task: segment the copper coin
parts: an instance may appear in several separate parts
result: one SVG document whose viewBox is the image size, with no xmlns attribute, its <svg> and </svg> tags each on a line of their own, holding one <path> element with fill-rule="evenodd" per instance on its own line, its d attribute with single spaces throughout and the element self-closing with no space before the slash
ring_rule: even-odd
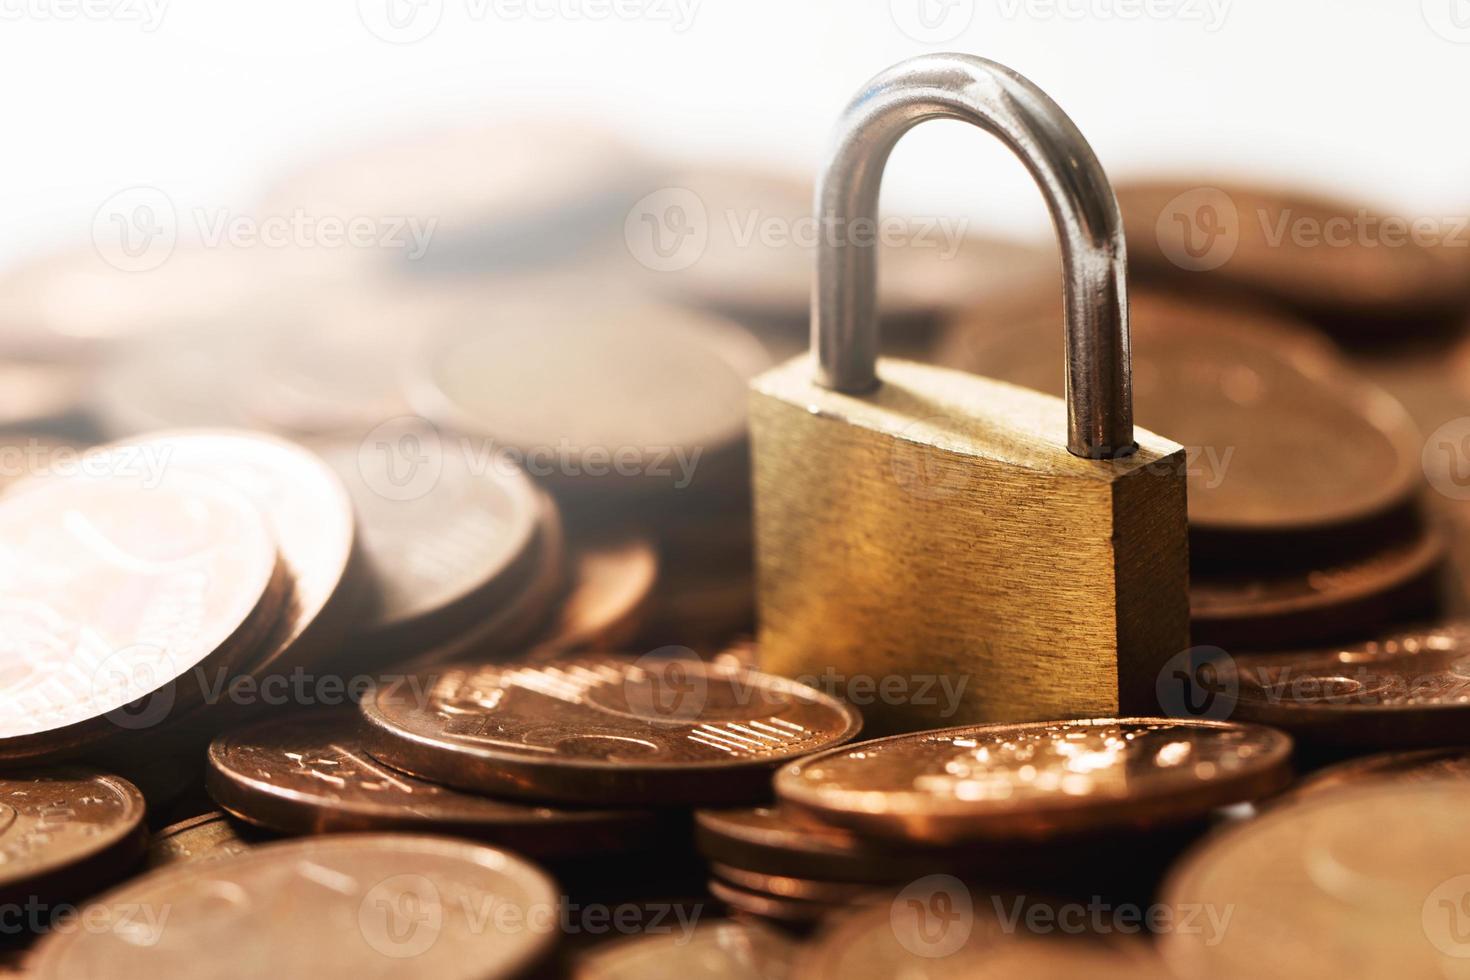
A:
<svg viewBox="0 0 1470 980">
<path fill-rule="evenodd" d="M 737 886 L 721 880 L 711 878 L 707 884 L 711 895 L 733 911 L 747 914 L 771 921 L 797 926 L 811 925 L 842 909 L 842 905 L 795 899 L 757 892 Z"/>
<path fill-rule="evenodd" d="M 345 482 L 356 508 L 365 563 L 373 585 L 373 600 L 352 632 L 365 645 L 403 652 L 418 652 L 487 616 L 521 587 L 534 557 L 542 500 L 525 473 L 502 458 L 475 459 L 422 420 L 410 419 L 356 445 L 344 444 L 325 448 L 322 455 Z"/>
<path fill-rule="evenodd" d="M 5 595 L 0 605 L 0 756 L 16 759 L 60 754 L 102 737 L 153 728 L 202 694 L 202 686 L 191 682 L 194 671 L 232 664 L 256 645 L 273 624 L 288 585 L 268 523 L 246 497 L 217 481 L 122 454 L 109 457 L 111 475 L 36 479 L 14 488 L 0 500 L 0 569 Z"/>
<path fill-rule="evenodd" d="M 723 882 L 749 891 L 771 895 L 776 897 L 838 905 L 854 902 L 872 891 L 871 887 L 847 882 L 833 882 L 757 872 L 712 861 L 709 869 L 715 877 Z"/>
<path fill-rule="evenodd" d="M 356 709 L 316 712 L 258 722 L 218 737 L 209 748 L 208 784 L 211 795 L 226 810 L 254 824 L 287 834 L 400 830 L 474 837 L 539 857 L 561 857 L 634 849 L 656 842 L 663 834 L 662 824 L 649 812 L 555 809 L 466 794 L 408 776 L 376 761 L 362 748 Z"/>
<path fill-rule="evenodd" d="M 318 456 L 299 446 L 265 434 L 239 431 L 180 430 L 147 436 L 109 447 L 120 454 L 139 453 L 167 460 L 169 465 L 212 476 L 245 494 L 267 518 L 294 586 L 291 602 L 267 643 L 250 658 L 249 670 L 259 676 L 277 665 L 288 668 L 317 662 L 345 634 L 351 597 L 344 585 L 354 547 L 353 507 L 340 480 Z"/>
<path fill-rule="evenodd" d="M 208 812 L 172 824 L 155 834 L 149 845 L 146 858 L 146 867 L 150 870 L 177 863 L 214 860 L 231 857 L 246 852 L 254 845 L 242 835 L 240 830 L 224 813 Z"/>
<path fill-rule="evenodd" d="M 747 381 L 769 364 L 757 340 L 736 323 L 691 310 L 605 296 L 581 298 L 564 294 L 556 299 L 512 300 L 482 312 L 479 321 L 447 332 L 429 343 L 421 381 L 415 388 L 423 413 L 451 428 L 509 448 L 532 476 L 564 489 L 614 488 L 643 493 L 686 490 L 704 470 L 740 447 L 746 424 Z"/>
<path fill-rule="evenodd" d="M 1390 336 L 1401 333 L 1403 323 L 1413 317 L 1434 318 L 1458 311 L 1468 294 L 1462 267 L 1446 251 L 1431 248 L 1409 235 L 1407 222 L 1355 204 L 1312 193 L 1205 180 L 1174 179 L 1120 184 L 1116 189 L 1124 220 L 1131 269 L 1139 280 L 1169 281 L 1226 294 L 1256 297 L 1317 318 L 1346 333 L 1370 328 Z"/>
<path fill-rule="evenodd" d="M 1429 629 L 1395 633 L 1377 641 L 1317 650 L 1236 655 L 1219 680 L 1224 695 L 1232 701 L 1232 717 L 1275 725 L 1311 742 L 1374 747 L 1438 745 L 1470 742 L 1470 623 L 1456 622 Z"/>
<path fill-rule="evenodd" d="M 971 846 L 963 848 L 921 847 L 905 848 L 870 839 L 814 821 L 797 819 L 777 808 L 757 807 L 695 811 L 696 839 L 700 851 L 709 861 L 770 875 L 785 875 L 814 880 L 859 883 L 897 882 L 940 872 L 981 870 L 996 858 Z"/>
<path fill-rule="evenodd" d="M 1402 752 L 1381 753 L 1353 759 L 1322 768 L 1297 783 L 1290 791 L 1289 798 L 1330 790 L 1355 787 L 1369 781 L 1386 780 L 1411 783 L 1470 779 L 1470 749 L 1461 746 Z"/>
<path fill-rule="evenodd" d="M 632 639 L 652 595 L 658 575 L 658 555 L 651 541 L 634 533 L 582 544 L 573 557 L 570 588 L 538 646 L 564 650 L 592 647 L 612 649 Z"/>
<path fill-rule="evenodd" d="M 132 784 L 118 777 L 70 767 L 0 779 L 0 895 L 7 901 L 18 901 L 29 895 L 50 900 L 79 897 L 123 873 L 142 855 L 146 838 L 144 798 Z"/>
<path fill-rule="evenodd" d="M 1289 778 L 1290 737 L 1262 726 L 1145 718 L 968 726 L 882 738 L 824 752 L 791 764 L 776 774 L 776 790 L 783 803 L 824 822 L 875 837 L 941 843 L 1022 838 L 1182 821 L 1203 816 L 1215 807 L 1259 797 L 1282 786 Z"/>
<path fill-rule="evenodd" d="M 1078 977 L 1096 977 L 1105 980 L 1164 980 L 1169 973 L 1145 943 L 1125 935 L 1077 936 L 1078 924 L 1092 915 L 1083 903 L 1067 908 L 1039 900 L 982 898 L 947 874 L 919 879 L 889 898 L 835 918 L 799 954 L 792 980 L 843 980 L 862 977 L 900 977 L 927 980 L 947 978 L 1025 978 L 1029 980 L 1071 980 Z M 1050 913 L 1049 927 L 1032 927 L 1024 916 L 1033 908 Z M 1123 929 L 1137 930 L 1138 924 L 1124 921 Z M 1066 916 L 1067 929 L 1057 927 Z"/>
<path fill-rule="evenodd" d="M 1464 815 L 1470 803 L 1470 786 L 1457 782 L 1384 783 L 1307 796 L 1210 837 L 1176 867 L 1163 886 L 1162 903 L 1205 923 L 1207 916 L 1230 915 L 1228 929 L 1176 929 L 1160 935 L 1158 948 L 1179 977 L 1231 978 L 1430 977 L 1461 975 L 1470 945 L 1462 926 L 1470 885 L 1470 842 L 1464 833 Z"/>
<path fill-rule="evenodd" d="M 1419 460 L 1424 441 L 1406 412 L 1390 395 L 1358 376 L 1319 334 L 1280 316 L 1136 291 L 1129 294 L 1135 415 L 1139 422 L 1185 446 L 1191 533 L 1252 534 L 1299 532 L 1364 520 L 1406 502 L 1423 480 Z M 1059 396 L 1063 395 L 1063 334 L 1059 309 L 1048 316 L 999 329 L 985 321 L 983 312 L 955 326 L 942 362 Z"/>
<path fill-rule="evenodd" d="M 1362 556 L 1328 562 L 1313 568 L 1193 575 L 1190 584 L 1191 633 L 1195 643 L 1216 645 L 1226 648 L 1277 648 L 1294 644 L 1312 644 L 1377 630 L 1392 621 L 1433 607 L 1434 581 L 1445 555 L 1444 535 L 1432 528 L 1402 540 L 1388 541 Z"/>
<path fill-rule="evenodd" d="M 578 959 L 572 971 L 573 980 L 686 980 L 697 977 L 703 980 L 785 980 L 798 947 L 793 937 L 750 919 L 701 920 L 689 933 L 674 930 L 630 938 L 601 945 Z"/>
<path fill-rule="evenodd" d="M 506 852 L 466 841 L 407 835 L 339 835 L 266 844 L 230 858 L 170 866 L 135 879 L 96 899 L 89 914 L 101 927 L 48 934 L 35 949 L 34 968 L 38 977 L 105 976 L 123 978 L 186 974 L 198 978 L 253 976 L 420 976 L 482 978 L 516 976 L 546 956 L 555 940 L 557 896 L 553 882 L 537 868 Z"/>
<path fill-rule="evenodd" d="M 414 665 L 419 666 L 504 657 L 533 645 L 536 636 L 545 628 L 564 589 L 568 563 L 563 529 L 559 511 L 552 497 L 544 492 L 539 494 L 539 528 L 534 548 L 534 563 L 519 590 L 468 629 L 413 660 Z"/>
<path fill-rule="evenodd" d="M 549 663 L 464 666 L 443 669 L 424 697 L 415 698 L 405 682 L 383 687 L 362 702 L 369 751 L 392 766 L 446 784 L 491 793 L 576 803 L 656 805 L 753 801 L 769 793 L 770 772 L 785 761 L 852 739 L 862 726 L 854 709 L 802 684 L 760 673 L 722 670 L 692 660 L 587 655 Z"/>
</svg>

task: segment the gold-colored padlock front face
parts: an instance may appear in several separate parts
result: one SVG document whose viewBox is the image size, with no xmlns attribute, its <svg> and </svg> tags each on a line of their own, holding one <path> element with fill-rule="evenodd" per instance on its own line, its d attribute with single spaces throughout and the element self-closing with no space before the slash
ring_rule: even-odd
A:
<svg viewBox="0 0 1470 980">
<path fill-rule="evenodd" d="M 868 395 L 846 395 L 818 386 L 806 358 L 797 358 L 760 376 L 753 385 L 751 418 L 755 489 L 761 655 L 764 668 L 844 694 L 865 712 L 869 735 L 986 721 L 1034 720 L 1157 711 L 1154 683 L 1165 661 L 1189 645 L 1184 451 L 1180 445 L 1138 429 L 1138 452 L 1118 460 L 1088 460 L 1067 453 L 1065 405 L 1058 398 L 943 368 L 892 359 L 879 361 L 880 386 Z"/>
</svg>

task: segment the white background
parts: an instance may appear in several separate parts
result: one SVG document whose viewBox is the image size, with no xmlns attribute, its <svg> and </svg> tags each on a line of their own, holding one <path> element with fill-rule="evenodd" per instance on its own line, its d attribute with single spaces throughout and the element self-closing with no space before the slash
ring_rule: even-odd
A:
<svg viewBox="0 0 1470 980">
<path fill-rule="evenodd" d="M 1463 102 L 1470 89 L 1470 2 L 1462 0 L 1194 0 L 1151 0 L 1141 16 L 1127 16 L 1126 0 L 923 0 L 945 36 L 929 43 L 902 30 L 920 0 L 616 0 L 642 16 L 596 18 L 588 0 L 519 0 L 526 8 L 497 8 L 491 0 L 0 0 L 0 83 L 4 91 L 5 147 L 0 160 L 0 266 L 43 248 L 86 242 L 96 207 L 119 189 L 140 183 L 160 187 L 179 204 L 248 209 L 272 174 L 303 155 L 388 129 L 497 113 L 585 110 L 621 126 L 652 147 L 687 157 L 732 157 L 814 168 L 838 109 L 871 74 L 906 55 L 960 49 L 1005 62 L 1040 84 L 1073 116 L 1113 176 L 1152 170 L 1256 174 L 1329 186 L 1405 215 L 1454 216 L 1470 210 L 1470 131 Z M 884 204 L 971 215 L 982 225 L 1029 231 L 1041 223 L 1042 205 L 1019 167 L 985 137 L 954 123 L 924 126 L 901 145 L 890 168 Z M 390 2 L 429 20 L 438 26 L 415 43 L 388 43 L 368 29 Z M 691 22 L 678 24 L 680 3 L 693 6 Z"/>
</svg>

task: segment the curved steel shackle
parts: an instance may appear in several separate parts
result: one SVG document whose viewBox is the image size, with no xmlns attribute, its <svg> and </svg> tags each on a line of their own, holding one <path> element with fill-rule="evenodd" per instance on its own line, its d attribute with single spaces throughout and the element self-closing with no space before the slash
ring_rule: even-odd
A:
<svg viewBox="0 0 1470 980">
<path fill-rule="evenodd" d="M 1067 340 L 1066 391 L 1068 410 L 1068 449 L 1077 456 L 1110 459 L 1134 450 L 1126 284 L 1126 254 L 1118 203 L 1098 160 L 1077 127 L 1049 97 L 1024 77 L 994 62 L 962 54 L 939 54 L 906 59 L 872 79 L 847 107 L 837 126 L 835 144 L 817 186 L 816 205 L 821 228 L 835 227 L 840 233 L 821 236 L 813 297 L 812 336 L 820 385 L 855 394 L 877 386 L 876 249 L 869 243 L 853 246 L 841 232 L 858 222 L 875 223 L 882 174 L 894 145 L 911 127 L 933 118 L 954 118 L 969 122 L 1000 138 L 1025 164 L 1046 199 L 1062 249 Z"/>
</svg>

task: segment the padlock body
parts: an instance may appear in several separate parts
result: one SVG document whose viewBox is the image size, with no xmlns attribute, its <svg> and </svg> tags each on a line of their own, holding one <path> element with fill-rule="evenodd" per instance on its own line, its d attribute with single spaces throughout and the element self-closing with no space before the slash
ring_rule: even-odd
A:
<svg viewBox="0 0 1470 980">
<path fill-rule="evenodd" d="M 1055 397 L 945 368 L 894 359 L 879 360 L 880 385 L 868 395 L 846 395 L 816 385 L 808 358 L 798 357 L 765 373 L 753 382 L 751 422 L 758 581 L 759 643 L 763 667 L 844 695 L 863 711 L 871 735 L 968 723 L 1161 713 L 1155 694 L 1159 672 L 1170 657 L 1188 648 L 1188 571 L 1184 449 L 1173 442 L 1137 429 L 1138 451 L 1118 460 L 1086 460 L 1066 452 L 1066 404 Z"/>
</svg>

